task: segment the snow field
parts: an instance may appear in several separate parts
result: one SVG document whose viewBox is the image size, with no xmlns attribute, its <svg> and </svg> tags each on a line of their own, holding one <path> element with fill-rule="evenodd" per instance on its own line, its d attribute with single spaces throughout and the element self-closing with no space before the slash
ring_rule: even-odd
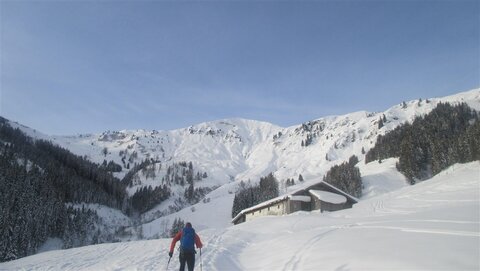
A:
<svg viewBox="0 0 480 271">
<path fill-rule="evenodd" d="M 202 251 L 203 270 L 411 270 L 480 270 L 480 161 L 453 166 L 429 180 L 421 183 L 361 201 L 351 209 L 329 213 L 301 212 L 279 217 L 261 217 L 249 222 L 224 228 L 197 230 L 204 244 Z M 107 244 L 47 252 L 0 264 L 0 270 L 165 270 L 168 259 L 167 253 L 171 239 L 152 240 Z M 177 251 L 170 264 L 169 270 L 178 270 Z M 200 257 L 197 253 L 197 271 L 200 264 Z"/>
</svg>

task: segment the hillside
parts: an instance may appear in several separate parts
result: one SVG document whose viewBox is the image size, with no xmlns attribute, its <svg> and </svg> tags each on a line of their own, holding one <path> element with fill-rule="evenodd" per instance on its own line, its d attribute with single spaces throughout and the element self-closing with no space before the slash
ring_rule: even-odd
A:
<svg viewBox="0 0 480 271">
<path fill-rule="evenodd" d="M 166 169 L 170 166 L 181 161 L 192 162 L 194 171 L 207 173 L 208 177 L 198 182 L 194 182 L 195 187 L 218 189 L 205 197 L 212 201 L 210 206 L 215 209 L 216 203 L 231 210 L 232 194 L 240 181 L 258 182 L 259 178 L 273 172 L 280 182 L 281 191 L 287 191 L 285 183 L 287 179 L 294 179 L 297 184 L 300 173 L 307 182 L 322 177 L 332 166 L 343 162 L 353 154 L 363 160 L 363 154 L 374 146 L 379 135 L 384 135 L 404 123 L 413 121 L 415 117 L 424 115 L 430 112 L 441 102 L 457 103 L 464 102 L 474 109 L 480 109 L 480 88 L 446 97 L 425 99 L 399 103 L 383 112 L 372 113 L 364 111 L 351 113 L 341 116 L 331 116 L 309 121 L 299 125 L 283 128 L 268 123 L 241 119 L 232 119 L 209 122 L 171 131 L 130 131 L 108 132 L 96 135 L 56 138 L 56 142 L 80 155 L 85 155 L 100 164 L 103 160 L 112 160 L 119 164 L 123 164 L 121 154 L 133 163 L 139 163 L 146 158 L 156 160 L 154 168 L 156 175 L 153 179 L 141 173 L 137 174 L 138 182 L 129 189 L 130 193 L 141 187 L 150 185 L 154 187 L 165 183 Z M 174 195 L 141 216 L 145 223 L 161 216 L 166 216 L 183 209 L 177 217 L 194 215 L 187 203 L 179 201 L 188 185 L 174 185 L 170 186 Z M 174 218 L 160 222 L 166 229 Z M 124 168 L 116 175 L 121 177 L 128 171 Z M 109 151 L 106 155 L 102 152 L 106 147 Z M 206 228 L 219 225 L 209 225 L 207 221 Z M 229 222 L 227 218 L 222 225 Z"/>
<path fill-rule="evenodd" d="M 83 135 L 64 137 L 52 137 L 55 142 L 77 154 L 84 156 L 97 163 L 112 160 L 121 165 L 123 156 L 127 164 L 139 163 L 146 158 L 153 159 L 165 165 L 173 162 L 190 161 L 199 172 L 207 172 L 212 181 L 223 184 L 231 180 L 255 180 L 273 171 L 278 179 L 296 178 L 301 174 L 307 179 L 322 176 L 332 165 L 345 160 L 352 155 L 362 156 L 362 148 L 366 151 L 375 145 L 376 137 L 394 129 L 401 123 L 410 122 L 416 117 L 429 113 L 440 102 L 460 103 L 465 102 L 473 109 L 480 110 L 480 88 L 447 97 L 424 99 L 401 103 L 382 112 L 371 112 L 361 111 L 339 116 L 324 117 L 287 128 L 280 127 L 269 123 L 242 119 L 228 119 L 203 123 L 172 131 L 154 131 L 137 130 L 109 131 L 99 134 Z M 158 183 L 162 176 L 157 176 L 156 180 L 147 181 L 148 185 Z M 121 172 L 117 173 L 117 177 L 123 177 L 128 170 L 123 167 Z M 379 127 L 379 120 L 385 116 L 382 127 Z M 107 153 L 103 153 L 106 147 Z"/>
<path fill-rule="evenodd" d="M 297 213 L 281 217 L 266 217 L 224 229 L 202 230 L 198 233 L 203 240 L 202 259 L 204 270 L 381 270 L 389 269 L 414 270 L 478 270 L 480 266 L 478 262 L 480 230 L 480 194 L 479 161 L 466 164 L 457 164 L 442 172 L 430 180 L 362 201 L 351 209 L 330 213 Z M 73 270 L 142 270 L 165 269 L 168 259 L 167 253 L 170 239 L 160 239 L 91 246 L 66 250 L 52 251 L 5 263 L 0 263 L 0 270 L 15 270 L 19 269 L 38 270 L 64 269 Z M 178 270 L 178 261 L 171 260 L 169 269 Z M 369 165 L 371 173 L 380 170 L 373 164 Z M 201 265 L 198 259 L 197 268 Z"/>
<path fill-rule="evenodd" d="M 0 261 L 12 260 L 36 253 L 38 249 L 51 239 L 61 240 L 60 247 L 67 248 L 90 244 L 114 241 L 121 228 L 131 224 L 131 220 L 124 215 L 134 213 L 124 185 L 101 166 L 91 162 L 45 140 L 34 140 L 17 129 L 13 129 L 7 120 L 0 117 Z M 115 219 L 107 219 L 112 213 Z"/>
<path fill-rule="evenodd" d="M 121 181 L 126 188 L 133 208 L 139 212 L 127 217 L 114 209 L 110 209 L 98 204 L 75 202 L 74 208 L 95 211 L 103 221 L 110 221 L 115 229 L 115 240 L 123 241 L 167 237 L 173 221 L 177 218 L 192 221 L 198 230 L 216 229 L 221 230 L 229 226 L 234 195 L 241 181 L 255 183 L 262 177 L 272 172 L 279 181 L 280 194 L 296 189 L 296 185 L 287 187 L 286 180 L 293 179 L 297 185 L 305 185 L 319 180 L 334 165 L 344 162 L 352 155 L 357 155 L 360 159 L 359 167 L 364 185 L 362 199 L 369 199 L 407 186 L 407 179 L 394 167 L 397 162 L 394 158 L 384 160 L 380 165 L 378 160 L 365 165 L 364 154 L 373 147 L 379 135 L 384 135 L 404 123 L 431 112 L 440 102 L 465 103 L 475 110 L 480 110 L 480 88 L 443 98 L 422 99 L 398 104 L 383 112 L 371 113 L 363 111 L 339 116 L 331 116 L 309 121 L 299 125 L 283 128 L 269 123 L 240 119 L 231 119 L 208 122 L 172 131 L 111 131 L 97 134 L 70 136 L 48 136 L 24 126 L 10 121 L 10 125 L 37 139 L 49 140 L 76 154 L 86 161 L 92 161 L 101 165 L 100 169 L 109 171 Z M 301 184 L 299 180 L 301 174 L 305 181 Z M 62 248 L 61 243 L 53 248 Z"/>
</svg>

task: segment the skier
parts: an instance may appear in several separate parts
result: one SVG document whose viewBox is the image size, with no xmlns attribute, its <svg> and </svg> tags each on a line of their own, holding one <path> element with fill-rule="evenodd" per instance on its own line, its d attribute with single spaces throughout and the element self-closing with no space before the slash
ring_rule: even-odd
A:
<svg viewBox="0 0 480 271">
<path fill-rule="evenodd" d="M 188 267 L 188 271 L 194 271 L 195 258 L 196 250 L 195 252 L 194 243 L 200 250 L 203 246 L 199 236 L 195 232 L 190 222 L 187 222 L 184 228 L 176 234 L 171 243 L 169 254 L 170 258 L 172 257 L 175 246 L 177 241 L 180 240 L 181 245 L 180 246 L 180 254 L 179 258 L 180 262 L 180 271 L 184 271 L 186 263 Z"/>
</svg>

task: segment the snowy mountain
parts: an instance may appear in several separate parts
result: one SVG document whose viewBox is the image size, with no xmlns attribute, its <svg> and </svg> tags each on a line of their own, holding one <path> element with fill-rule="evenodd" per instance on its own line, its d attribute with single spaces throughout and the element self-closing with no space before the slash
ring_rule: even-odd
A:
<svg viewBox="0 0 480 271">
<path fill-rule="evenodd" d="M 280 217 L 263 217 L 253 221 L 221 229 L 200 230 L 199 234 L 204 244 L 201 257 L 197 254 L 196 269 L 202 264 L 204 270 L 391 270 L 478 270 L 480 266 L 479 256 L 480 220 L 480 162 L 454 165 L 427 181 L 363 200 L 350 209 L 330 213 L 302 212 Z M 17 260 L 0 264 L 0 270 L 149 270 L 167 269 L 168 249 L 171 239 L 151 240 L 106 244 L 46 252 Z M 381 163 L 373 162 L 364 166 L 372 182 L 383 171 L 385 181 L 390 184 L 399 182 L 398 175 L 391 173 L 391 162 Z M 177 251 L 169 266 L 169 270 L 178 270 Z"/>
<path fill-rule="evenodd" d="M 191 161 L 199 171 L 207 172 L 211 179 L 222 185 L 233 180 L 255 180 L 272 172 L 280 179 L 292 178 L 297 179 L 300 173 L 306 179 L 322 176 L 333 164 L 343 161 L 353 154 L 361 157 L 363 147 L 366 151 L 375 144 L 376 137 L 386 133 L 402 123 L 413 120 L 417 116 L 427 114 L 440 102 L 448 102 L 452 103 L 465 102 L 474 109 L 480 110 L 480 89 L 470 91 L 442 98 L 411 101 L 391 107 L 384 112 L 371 113 L 366 111 L 356 112 L 340 116 L 331 116 L 309 121 L 299 125 L 285 128 L 264 122 L 240 119 L 229 119 L 203 123 L 178 130 L 166 131 L 125 130 L 92 135 L 83 135 L 67 137 L 54 137 L 55 142 L 77 154 L 86 156 L 91 160 L 98 163 L 112 160 L 122 165 L 121 157 L 126 156 L 127 160 L 138 163 L 146 158 L 151 158 L 164 164 L 176 161 Z M 379 121 L 385 115 L 384 127 L 379 128 Z M 123 177 L 128 170 L 124 169 L 116 176 Z M 105 156 L 103 152 L 105 148 L 109 151 Z M 132 159 L 132 153 L 136 154 Z"/>
<path fill-rule="evenodd" d="M 297 182 L 300 173 L 306 181 L 322 177 L 331 166 L 345 161 L 352 155 L 357 155 L 362 161 L 363 153 L 373 147 L 379 134 L 383 135 L 403 123 L 412 121 L 415 117 L 429 113 L 440 102 L 458 103 L 464 102 L 474 109 L 480 110 L 480 89 L 476 89 L 443 98 L 422 99 L 398 104 L 382 112 L 373 113 L 364 111 L 356 112 L 340 116 L 332 116 L 321 118 L 290 127 L 283 128 L 269 123 L 242 119 L 231 119 L 208 122 L 172 131 L 155 131 L 136 130 L 110 131 L 99 134 L 54 138 L 55 142 L 77 154 L 84 156 L 98 163 L 111 160 L 122 166 L 122 171 L 114 174 L 121 178 L 129 171 L 125 168 L 148 158 L 154 160 L 156 176 L 148 178 L 142 173 L 137 174 L 138 181 L 129 189 L 131 195 L 138 189 L 150 185 L 154 187 L 164 184 L 162 180 L 166 175 L 168 166 L 183 161 L 192 163 L 195 172 L 206 173 L 208 177 L 195 183 L 195 187 L 218 188 L 207 198 L 216 198 L 220 195 L 224 196 L 235 191 L 238 182 L 250 180 L 255 183 L 261 177 L 273 172 L 282 185 L 289 177 Z M 185 206 L 176 204 L 174 200 L 183 195 L 185 187 L 172 184 L 172 191 L 176 195 L 143 216 L 147 221 L 169 213 L 169 206 L 176 206 L 175 211 Z"/>
<path fill-rule="evenodd" d="M 99 134 L 83 135 L 64 137 L 54 137 L 55 142 L 75 153 L 84 156 L 97 163 L 113 160 L 122 166 L 122 157 L 126 157 L 126 161 L 131 160 L 130 164 L 139 163 L 147 157 L 163 164 L 182 161 L 191 161 L 196 169 L 201 172 L 207 172 L 210 181 L 219 184 L 224 184 L 234 180 L 255 180 L 273 171 L 279 180 L 290 178 L 298 179 L 298 175 L 302 174 L 305 179 L 320 177 L 333 165 L 349 158 L 352 154 L 362 157 L 362 148 L 366 151 L 374 145 L 378 135 L 383 135 L 404 122 L 411 121 L 417 116 L 427 114 L 440 102 L 460 103 L 465 101 L 472 109 L 480 110 L 480 89 L 477 89 L 442 98 L 424 99 L 401 103 L 382 112 L 372 112 L 361 111 L 339 116 L 324 117 L 287 128 L 280 127 L 269 123 L 242 119 L 230 119 L 208 122 L 173 131 L 157 131 L 133 130 L 109 131 Z M 122 172 L 117 173 L 117 177 L 123 177 L 128 170 L 123 166 Z M 384 117 L 383 126 L 379 128 L 379 120 Z M 155 185 L 161 177 L 149 183 Z M 103 154 L 106 147 L 107 153 Z"/>
<path fill-rule="evenodd" d="M 62 137 L 49 137 L 17 124 L 16 125 L 32 137 L 49 139 L 74 153 L 100 164 L 111 160 L 121 166 L 121 171 L 113 173 L 119 178 L 123 178 L 137 165 L 148 159 L 151 163 L 134 173 L 128 191 L 131 196 L 139 189 L 150 186 L 154 188 L 165 184 L 173 192 L 172 196 L 142 215 L 144 238 L 158 237 L 167 230 L 175 217 L 187 217 L 196 223 L 199 228 L 215 228 L 229 225 L 233 195 L 239 182 L 251 180 L 256 183 L 259 178 L 272 172 L 280 182 L 281 192 L 287 192 L 289 188 L 285 187 L 285 180 L 291 178 L 297 183 L 300 173 L 307 183 L 322 177 L 331 166 L 345 161 L 352 155 L 357 155 L 362 162 L 364 153 L 374 146 L 377 136 L 385 134 L 401 124 L 412 121 L 415 117 L 429 113 L 440 102 L 458 103 L 464 102 L 474 109 L 480 110 L 480 88 L 442 98 L 422 99 L 400 103 L 382 112 L 371 112 L 361 111 L 339 116 L 328 116 L 290 127 L 280 127 L 269 123 L 242 119 L 228 119 L 203 123 L 172 131 L 156 131 L 134 130 L 108 131 L 103 133 Z M 183 179 L 187 163 L 191 163 L 194 175 L 202 175 L 194 181 L 195 188 L 203 188 L 199 196 L 204 201 L 192 206 L 197 201 L 187 202 L 184 195 L 188 186 Z M 365 197 L 369 197 L 392 189 L 384 186 L 366 185 Z M 221 216 L 222 220 L 212 219 L 199 219 L 212 215 L 211 209 L 216 210 L 214 216 Z M 205 211 L 201 211 L 201 205 L 206 205 Z M 367 183 L 371 180 L 362 176 Z M 391 184 L 396 188 L 400 184 Z"/>
</svg>

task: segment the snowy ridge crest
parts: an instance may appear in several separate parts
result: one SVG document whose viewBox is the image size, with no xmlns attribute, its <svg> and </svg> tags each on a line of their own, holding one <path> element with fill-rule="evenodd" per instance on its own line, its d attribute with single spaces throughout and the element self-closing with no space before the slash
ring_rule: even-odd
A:
<svg viewBox="0 0 480 271">
<path fill-rule="evenodd" d="M 332 166 L 346 161 L 352 154 L 363 160 L 363 154 L 374 146 L 378 136 L 385 134 L 403 123 L 412 121 L 415 117 L 429 113 L 440 102 L 458 103 L 464 102 L 476 110 L 480 110 L 480 88 L 441 98 L 422 99 L 400 103 L 382 112 L 374 112 L 360 111 L 338 116 L 328 116 L 285 128 L 270 123 L 236 118 L 206 122 L 179 129 L 169 131 L 125 130 L 66 137 L 48 137 L 21 125 L 15 125 L 34 138 L 49 139 L 78 155 L 84 156 L 97 163 L 112 161 L 121 166 L 122 170 L 113 174 L 119 178 L 123 178 L 135 164 L 139 164 L 147 159 L 153 162 L 149 169 L 138 173 L 133 184 L 129 189 L 131 193 L 143 187 L 164 185 L 168 167 L 181 163 L 191 163 L 195 172 L 206 173 L 206 177 L 196 184 L 196 188 L 219 188 L 208 195 L 212 199 L 234 192 L 239 181 L 249 181 L 255 182 L 261 177 L 273 172 L 280 183 L 283 192 L 286 188 L 281 185 L 287 179 L 293 179 L 297 182 L 300 173 L 307 182 L 322 177 Z M 150 211 L 164 214 L 175 201 L 182 198 L 185 187 L 172 184 L 171 188 L 175 196 Z"/>
</svg>

